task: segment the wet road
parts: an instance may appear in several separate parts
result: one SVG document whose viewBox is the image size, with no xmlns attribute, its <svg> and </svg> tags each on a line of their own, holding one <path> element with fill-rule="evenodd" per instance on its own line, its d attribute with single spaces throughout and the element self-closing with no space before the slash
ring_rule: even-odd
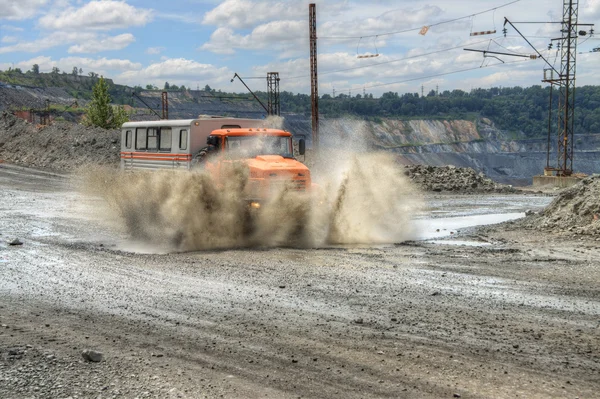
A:
<svg viewBox="0 0 600 399">
<path fill-rule="evenodd" d="M 598 242 L 558 240 L 526 233 L 473 234 L 456 238 L 487 246 L 454 246 L 423 242 L 395 245 L 301 249 L 235 250 L 169 254 L 153 253 L 150 249 L 127 241 L 127 237 L 102 221 L 100 200 L 81 196 L 69 178 L 4 166 L 0 170 L 0 322 L 7 327 L 0 329 L 0 397 L 110 397 L 353 398 L 376 397 L 437 398 L 568 397 L 593 398 L 600 389 L 600 275 Z M 497 198 L 480 197 L 432 197 L 429 210 L 448 216 L 466 217 L 474 201 L 497 211 L 499 202 L 509 204 L 501 212 L 517 214 L 543 205 L 546 198 L 519 196 Z M 53 362 L 8 358 L 6 348 L 30 345 L 30 358 L 38 352 L 55 356 Z M 105 352 L 105 361 L 96 365 L 81 362 L 78 352 L 89 346 Z M 56 380 L 57 374 L 78 384 L 42 384 L 38 381 Z M 5 241 L 18 236 L 25 245 L 11 248 Z M 30 364 L 36 380 L 22 385 L 30 371 Z M 424 228 L 429 230 L 446 227 L 443 223 Z"/>
</svg>

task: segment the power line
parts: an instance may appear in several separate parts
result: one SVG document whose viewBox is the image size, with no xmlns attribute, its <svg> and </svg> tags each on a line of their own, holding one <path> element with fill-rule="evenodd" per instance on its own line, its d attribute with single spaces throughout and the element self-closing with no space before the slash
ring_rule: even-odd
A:
<svg viewBox="0 0 600 399">
<path fill-rule="evenodd" d="M 354 39 L 369 38 L 374 37 L 387 36 L 404 33 L 415 31 L 420 31 L 422 27 L 416 28 L 411 28 L 403 30 L 370 35 L 356 36 L 341 36 L 319 37 L 319 39 Z M 513 4 L 522 1 L 520 0 L 514 0 L 514 1 L 483 11 L 465 16 L 445 21 L 439 22 L 434 24 L 428 25 L 429 28 L 440 25 L 454 22 L 465 19 L 471 18 L 475 16 L 494 11 L 498 9 L 506 7 Z"/>
<path fill-rule="evenodd" d="M 496 64 L 478 67 L 467 68 L 459 70 L 448 72 L 431 75 L 408 79 L 405 80 L 386 83 L 368 86 L 362 86 L 366 89 L 381 87 L 395 84 L 399 84 L 414 81 L 426 79 L 454 74 L 459 73 L 482 69 L 496 66 L 527 62 L 531 60 L 525 61 L 515 61 L 509 62 L 502 64 Z M 346 89 L 342 90 L 345 91 Z"/>
<path fill-rule="evenodd" d="M 470 42 L 466 42 L 457 46 L 449 48 L 438 50 L 431 52 L 418 55 L 412 56 L 396 59 L 365 65 L 347 68 L 336 70 L 332 70 L 318 73 L 320 75 L 324 75 L 355 70 L 360 69 L 366 68 L 398 62 L 422 57 L 440 53 L 457 49 L 464 47 L 466 45 L 474 45 L 487 42 L 491 39 L 487 39 L 472 43 Z M 297 75 L 299 76 L 287 77 L 286 80 L 305 78 L 310 75 Z"/>
</svg>

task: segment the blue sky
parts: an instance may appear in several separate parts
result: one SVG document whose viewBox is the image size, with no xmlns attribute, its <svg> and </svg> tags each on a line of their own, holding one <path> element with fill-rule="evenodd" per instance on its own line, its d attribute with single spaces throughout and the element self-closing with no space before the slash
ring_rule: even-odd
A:
<svg viewBox="0 0 600 399">
<path fill-rule="evenodd" d="M 70 73 L 75 65 L 86 74 L 93 71 L 123 84 L 163 86 L 165 81 L 194 88 L 206 85 L 226 91 L 245 91 L 240 82 L 229 82 L 235 71 L 242 76 L 264 76 L 272 70 L 280 73 L 282 90 L 306 93 L 310 92 L 308 49 L 308 1 L 240 0 L 210 1 L 194 0 L 150 1 L 136 0 L 119 1 L 47 0 L 0 0 L 0 70 L 15 66 L 27 71 L 36 62 L 44 72 L 55 66 Z M 506 38 L 501 34 L 503 19 L 535 21 L 560 21 L 562 14 L 562 0 L 521 0 L 495 11 L 439 25 L 434 24 L 466 16 L 510 3 L 512 0 L 427 0 L 395 1 L 317 0 L 317 18 L 320 83 L 320 93 L 372 93 L 377 96 L 386 91 L 420 92 L 422 84 L 427 92 L 437 86 L 442 90 L 541 84 L 543 62 L 506 57 L 484 59 L 481 53 L 464 52 L 463 47 L 532 54 L 532 50 L 510 28 Z M 600 42 L 596 37 L 581 37 L 578 58 L 578 85 L 600 83 L 600 53 L 590 53 Z M 553 64 L 557 51 L 546 51 L 550 37 L 560 37 L 560 24 L 518 26 Z M 579 19 L 581 23 L 595 23 L 600 30 L 600 0 L 580 0 Z M 470 32 L 497 29 L 495 35 L 471 37 Z M 253 89 L 265 89 L 265 80 L 248 80 Z M 425 36 L 410 29 L 432 26 Z M 377 58 L 360 58 L 356 56 L 379 53 Z M 405 30 L 409 32 L 388 35 L 387 33 Z M 442 74 L 467 69 L 474 69 L 460 73 Z"/>
</svg>

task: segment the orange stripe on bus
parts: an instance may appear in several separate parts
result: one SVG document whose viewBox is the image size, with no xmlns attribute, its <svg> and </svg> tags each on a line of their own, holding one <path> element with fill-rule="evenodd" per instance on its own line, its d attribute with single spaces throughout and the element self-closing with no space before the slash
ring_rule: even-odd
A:
<svg viewBox="0 0 600 399">
<path fill-rule="evenodd" d="M 187 157 L 191 157 L 192 155 L 191 154 L 173 153 L 158 153 L 138 152 L 122 152 L 119 154 L 123 155 L 142 156 L 174 156 Z"/>
<path fill-rule="evenodd" d="M 121 158 L 124 159 L 150 160 L 165 161 L 190 161 L 192 158 L 191 154 L 171 154 L 149 153 L 141 153 L 121 152 Z"/>
</svg>

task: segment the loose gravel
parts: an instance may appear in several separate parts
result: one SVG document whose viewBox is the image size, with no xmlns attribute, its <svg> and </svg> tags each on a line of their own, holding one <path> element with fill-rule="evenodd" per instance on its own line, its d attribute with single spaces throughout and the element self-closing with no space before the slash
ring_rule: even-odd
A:
<svg viewBox="0 0 600 399">
<path fill-rule="evenodd" d="M 56 171 L 71 171 L 86 165 L 118 165 L 120 148 L 120 135 L 118 130 L 107 130 L 99 128 L 93 128 L 67 122 L 56 122 L 49 126 L 37 126 L 29 123 L 4 111 L 0 116 L 0 160 L 24 166 L 48 169 Z"/>
</svg>

